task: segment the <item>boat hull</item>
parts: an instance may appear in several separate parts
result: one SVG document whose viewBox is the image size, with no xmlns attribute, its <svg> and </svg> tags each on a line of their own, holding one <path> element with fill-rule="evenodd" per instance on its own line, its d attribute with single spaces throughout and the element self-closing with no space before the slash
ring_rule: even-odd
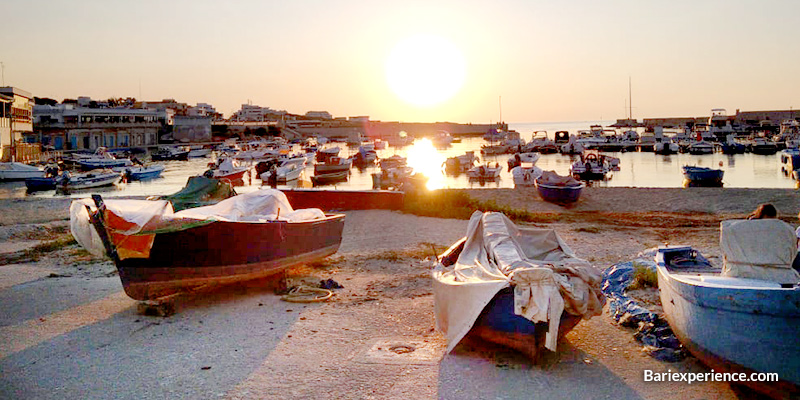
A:
<svg viewBox="0 0 800 400">
<path fill-rule="evenodd" d="M 85 176 L 75 177 L 65 180 L 61 184 L 58 188 L 64 191 L 68 191 L 93 188 L 112 185 L 120 180 L 121 176 L 114 173 L 107 174 L 99 174 L 95 175 L 91 174 Z"/>
<path fill-rule="evenodd" d="M 541 357 L 544 348 L 545 336 L 549 327 L 547 322 L 535 323 L 514 313 L 514 294 L 512 288 L 504 288 L 486 306 L 467 335 L 467 337 L 477 338 L 514 349 L 535 361 Z M 558 338 L 560 339 L 569 332 L 581 321 L 582 317 L 563 312 L 559 323 Z"/>
<path fill-rule="evenodd" d="M 700 285 L 688 283 L 674 277 L 664 266 L 658 266 L 658 277 L 661 300 L 665 316 L 676 335 L 690 352 L 717 372 L 778 373 L 781 382 L 742 382 L 759 391 L 781 398 L 800 395 L 800 346 L 797 341 L 797 335 L 800 330 L 800 291 L 789 289 L 761 290 L 743 287 L 738 288 L 719 285 Z"/>
<path fill-rule="evenodd" d="M 56 189 L 57 183 L 55 177 L 33 177 L 31 178 L 27 178 L 25 181 L 26 188 L 28 192 L 41 191 L 48 190 L 52 190 Z"/>
<path fill-rule="evenodd" d="M 585 185 L 584 183 L 579 186 L 559 186 L 536 183 L 537 192 L 544 201 L 560 204 L 569 204 L 577 202 Z"/>
<path fill-rule="evenodd" d="M 8 163 L 0 163 L 0 181 L 24 180 L 30 178 L 39 178 L 44 177 L 46 171 L 35 167 L 20 163 L 14 162 Z"/>
<path fill-rule="evenodd" d="M 685 179 L 691 183 L 698 185 L 708 185 L 713 186 L 721 184 L 724 174 L 724 170 L 690 167 L 684 167 L 684 172 L 683 172 Z"/>
<path fill-rule="evenodd" d="M 315 261 L 333 254 L 339 249 L 344 223 L 344 215 L 333 215 L 321 220 L 291 223 L 280 221 L 261 223 L 228 222 L 220 221 L 182 231 L 156 234 L 148 257 L 118 260 L 116 264 L 126 294 L 135 300 L 151 300 L 210 284 L 226 284 L 269 276 L 289 267 Z"/>
</svg>

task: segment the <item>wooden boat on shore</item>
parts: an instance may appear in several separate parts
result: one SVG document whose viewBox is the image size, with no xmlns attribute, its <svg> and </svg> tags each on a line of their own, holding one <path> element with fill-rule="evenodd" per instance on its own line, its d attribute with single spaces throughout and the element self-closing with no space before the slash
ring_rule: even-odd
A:
<svg viewBox="0 0 800 400">
<path fill-rule="evenodd" d="M 482 213 L 476 211 L 470 220 L 466 237 L 458 241 L 440 256 L 433 272 L 434 309 L 437 329 L 443 332 L 448 342 L 447 351 L 451 350 L 465 337 L 475 337 L 481 341 L 499 344 L 521 352 L 536 362 L 546 350 L 555 351 L 557 342 L 582 319 L 601 314 L 604 298 L 599 288 L 602 277 L 587 261 L 577 258 L 554 230 L 539 228 L 518 228 L 501 213 Z M 559 285 L 572 279 L 584 282 L 565 291 Z"/>
<path fill-rule="evenodd" d="M 714 169 L 706 167 L 688 166 L 683 166 L 683 174 L 685 178 L 690 184 L 698 186 L 720 186 L 724 175 L 724 171 L 720 169 Z"/>
<path fill-rule="evenodd" d="M 656 257 L 661 303 L 670 326 L 683 345 L 695 356 L 716 372 L 746 373 L 748 378 L 739 382 L 775 398 L 800 398 L 800 345 L 797 339 L 800 329 L 800 279 L 790 265 L 796 254 L 792 227 L 776 219 L 723 221 L 720 240 L 726 264 L 723 268 L 714 267 L 694 249 L 688 246 L 666 246 L 659 248 Z M 750 378 L 752 373 L 776 373 L 780 381 L 760 381 Z"/>
<path fill-rule="evenodd" d="M 570 176 L 565 177 L 559 175 L 553 171 L 543 171 L 535 180 L 535 186 L 540 197 L 545 201 L 562 205 L 571 204 L 577 202 L 584 187 L 585 183 L 578 181 Z"/>
<path fill-rule="evenodd" d="M 71 207 L 71 222 L 76 240 L 91 251 L 97 251 L 85 233 L 92 228 L 100 236 L 104 251 L 115 263 L 126 294 L 135 300 L 157 300 L 211 285 L 226 284 L 270 276 L 288 267 L 316 261 L 335 253 L 341 244 L 344 214 L 325 214 L 318 209 L 293 210 L 281 191 L 266 189 L 228 198 L 214 205 L 188 209 L 173 214 L 169 201 L 127 200 L 104 200 L 97 194 L 91 199 L 75 200 Z"/>
</svg>

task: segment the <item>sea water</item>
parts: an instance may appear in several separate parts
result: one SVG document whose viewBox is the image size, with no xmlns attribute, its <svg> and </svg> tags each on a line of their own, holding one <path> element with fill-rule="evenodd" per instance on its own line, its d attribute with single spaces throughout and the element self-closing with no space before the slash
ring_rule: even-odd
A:
<svg viewBox="0 0 800 400">
<path fill-rule="evenodd" d="M 620 170 L 612 172 L 606 180 L 591 182 L 592 186 L 607 187 L 684 187 L 682 166 L 687 165 L 721 168 L 725 171 L 723 186 L 731 188 L 796 188 L 798 183 L 781 171 L 780 153 L 768 156 L 751 154 L 726 155 L 719 153 L 704 155 L 676 154 L 672 155 L 658 155 L 651 152 L 615 152 L 610 154 L 620 159 Z M 166 167 L 161 178 L 140 182 L 120 183 L 110 187 L 90 189 L 66 195 L 60 195 L 50 191 L 26 194 L 24 182 L 0 183 L 0 198 L 43 197 L 63 196 L 76 197 L 87 197 L 92 193 L 99 193 L 105 196 L 148 196 L 174 193 L 184 187 L 189 176 L 202 174 L 214 157 L 207 157 L 180 161 L 158 162 Z M 514 188 L 513 179 L 507 167 L 507 161 L 513 155 L 507 154 L 487 157 L 485 161 L 499 164 L 504 168 L 499 180 L 492 182 L 471 182 L 464 173 L 457 176 L 445 175 L 438 166 L 447 158 L 473 151 L 480 157 L 480 147 L 488 143 L 480 137 L 464 137 L 462 141 L 440 149 L 425 149 L 436 153 L 424 154 L 427 161 L 435 161 L 432 174 L 440 174 L 440 186 L 446 188 Z M 567 131 L 573 135 L 579 130 L 588 130 L 592 124 L 607 126 L 614 121 L 575 121 L 571 122 L 530 123 L 509 123 L 509 128 L 518 131 L 525 140 L 529 141 L 535 131 L 546 131 L 549 138 L 553 139 L 556 131 Z M 372 174 L 380 172 L 378 164 L 365 168 L 352 168 L 348 181 L 323 187 L 341 189 L 372 189 Z M 578 157 L 558 154 L 541 155 L 536 165 L 545 170 L 552 170 L 562 175 L 567 175 L 571 165 Z M 419 150 L 419 146 L 410 145 L 397 148 L 390 146 L 377 152 L 381 159 L 395 154 L 406 157 Z M 235 188 L 239 193 L 258 189 L 262 183 L 256 176 L 244 180 L 245 185 Z M 351 156 L 357 152 L 357 147 L 348 147 L 340 142 L 341 156 Z M 309 165 L 304 173 L 307 180 L 313 175 L 313 166 Z M 298 182 L 291 182 L 278 188 L 296 187 Z"/>
</svg>

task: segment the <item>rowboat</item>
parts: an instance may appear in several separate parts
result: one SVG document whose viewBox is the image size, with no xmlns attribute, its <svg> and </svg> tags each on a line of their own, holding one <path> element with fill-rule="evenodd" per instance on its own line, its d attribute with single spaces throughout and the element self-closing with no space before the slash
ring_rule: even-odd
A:
<svg viewBox="0 0 800 400">
<path fill-rule="evenodd" d="M 545 201 L 565 205 L 577 202 L 584 187 L 585 183 L 578 181 L 571 177 L 564 177 L 557 174 L 553 171 L 543 171 L 535 180 L 535 184 L 538 194 Z"/>
<path fill-rule="evenodd" d="M 336 172 L 322 174 L 318 174 L 311 177 L 312 185 L 317 186 L 331 184 L 339 182 L 347 181 L 349 176 L 349 171 L 340 171 Z"/>
<path fill-rule="evenodd" d="M 750 373 L 776 373 L 781 380 L 777 382 L 746 380 L 740 382 L 775 398 L 798 398 L 800 394 L 800 344 L 797 340 L 800 329 L 800 277 L 790 266 L 796 254 L 794 231 L 791 226 L 777 219 L 731 220 L 722 222 L 720 244 L 726 264 L 721 268 L 712 266 L 698 251 L 689 246 L 665 246 L 659 248 L 656 257 L 660 294 L 665 316 L 677 337 L 690 352 L 716 372 Z"/>
<path fill-rule="evenodd" d="M 535 361 L 547 350 L 556 351 L 558 340 L 571 330 L 580 320 L 601 314 L 604 298 L 600 290 L 601 275 L 590 263 L 577 257 L 554 230 L 541 228 L 517 228 L 504 214 L 491 212 L 483 213 L 476 211 L 470 219 L 466 237 L 458 241 L 440 256 L 432 272 L 436 325 L 447 340 L 447 352 L 451 350 L 464 338 L 468 336 L 509 347 L 526 355 Z"/>
<path fill-rule="evenodd" d="M 683 174 L 685 178 L 689 183 L 701 186 L 718 186 L 722 184 L 722 180 L 724 175 L 724 171 L 720 169 L 714 169 L 705 167 L 689 166 L 683 166 Z"/>
<path fill-rule="evenodd" d="M 0 162 L 0 181 L 13 180 L 24 180 L 28 178 L 40 178 L 45 175 L 45 171 L 41 168 L 18 162 Z"/>
<path fill-rule="evenodd" d="M 73 200 L 70 211 L 72 232 L 78 242 L 94 254 L 105 253 L 114 261 L 126 294 L 135 300 L 162 300 L 170 296 L 220 284 L 226 284 L 270 276 L 288 267 L 317 261 L 336 252 L 341 242 L 344 223 L 344 214 L 325 214 L 319 209 L 294 210 L 280 191 L 265 189 L 228 198 L 214 205 L 183 210 L 173 213 L 170 203 L 165 200 L 104 200 L 97 194 L 91 199 Z M 102 248 L 92 242 L 93 231 L 101 238 Z"/>
</svg>

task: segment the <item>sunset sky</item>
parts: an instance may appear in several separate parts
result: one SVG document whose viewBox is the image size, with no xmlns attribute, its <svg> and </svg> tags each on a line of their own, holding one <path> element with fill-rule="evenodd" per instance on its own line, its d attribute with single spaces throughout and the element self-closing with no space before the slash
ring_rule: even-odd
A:
<svg viewBox="0 0 800 400">
<path fill-rule="evenodd" d="M 0 12 L 4 17 L 0 48 L 4 84 L 58 100 L 87 96 L 97 99 L 129 96 L 147 100 L 170 98 L 191 104 L 203 102 L 212 104 L 227 117 L 245 102 L 299 114 L 322 109 L 340 117 L 368 115 L 372 120 L 490 122 L 526 122 L 613 119 L 627 117 L 629 77 L 632 83 L 633 118 L 707 116 L 711 108 L 758 110 L 800 108 L 800 50 L 800 2 L 780 0 L 668 1 L 425 1 L 159 1 L 134 1 L 1 1 Z"/>
</svg>

